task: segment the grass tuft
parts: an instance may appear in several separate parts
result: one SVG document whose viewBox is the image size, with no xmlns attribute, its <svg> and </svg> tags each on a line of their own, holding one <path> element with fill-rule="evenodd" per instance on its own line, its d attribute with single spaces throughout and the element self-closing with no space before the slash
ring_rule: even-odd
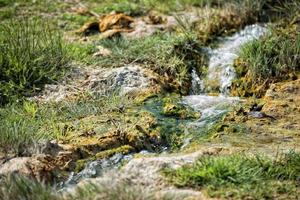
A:
<svg viewBox="0 0 300 200">
<path fill-rule="evenodd" d="M 59 198 L 52 193 L 52 189 L 49 187 L 35 181 L 33 181 L 27 178 L 21 177 L 15 175 L 11 175 L 7 177 L 0 178 L 0 199 L 3 200 L 25 200 L 33 199 L 40 200 L 58 200 Z"/>
<path fill-rule="evenodd" d="M 285 79 L 289 73 L 294 73 L 300 69 L 300 56 L 299 58 L 300 50 L 300 34 L 296 33 L 290 31 L 279 29 L 281 30 L 273 30 L 271 35 L 261 40 L 257 40 L 245 46 L 242 50 L 240 55 L 241 59 L 245 61 L 251 75 L 252 76 L 259 80 L 264 80 L 269 78 L 280 79 Z"/>
<path fill-rule="evenodd" d="M 274 160 L 261 156 L 252 157 L 241 154 L 215 157 L 209 156 L 201 158 L 193 165 L 188 165 L 176 170 L 171 170 L 169 169 L 163 172 L 168 178 L 172 182 L 177 186 L 182 187 L 202 188 L 207 189 L 209 195 L 215 197 L 221 197 L 237 199 L 257 199 L 276 198 L 278 194 L 288 195 L 286 197 L 292 198 L 298 196 L 295 191 L 300 180 L 300 154 L 291 151 L 288 153 L 281 156 Z"/>
<path fill-rule="evenodd" d="M 52 28 L 49 23 L 38 20 L 33 20 L 25 19 L 18 22 L 13 20 L 6 23 L 3 23 L 0 29 L 1 34 L 0 41 L 0 103 L 3 104 L 31 94 L 45 84 L 58 79 L 63 73 L 68 60 L 64 47 L 60 33 Z"/>
<path fill-rule="evenodd" d="M 242 49 L 235 65 L 237 74 L 237 80 L 234 81 L 232 90 L 234 95 L 245 96 L 250 96 L 254 95 L 259 97 L 264 95 L 270 84 L 276 82 L 295 78 L 300 69 L 300 36 L 297 25 L 294 25 L 282 28 L 279 27 L 271 29 L 271 33 L 260 40 L 256 40 L 245 45 Z"/>
</svg>

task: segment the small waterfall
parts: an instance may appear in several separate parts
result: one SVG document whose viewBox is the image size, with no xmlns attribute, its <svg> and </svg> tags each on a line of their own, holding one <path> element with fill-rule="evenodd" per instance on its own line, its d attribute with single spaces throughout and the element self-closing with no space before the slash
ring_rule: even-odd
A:
<svg viewBox="0 0 300 200">
<path fill-rule="evenodd" d="M 200 112 L 202 117 L 198 120 L 190 123 L 188 128 L 186 131 L 186 143 L 182 146 L 186 146 L 194 136 L 189 136 L 190 132 L 190 127 L 195 133 L 195 130 L 201 134 L 203 130 L 210 127 L 228 111 L 229 107 L 240 101 L 238 97 L 228 97 L 232 81 L 236 77 L 234 66 L 233 68 L 234 60 L 238 58 L 238 54 L 242 46 L 249 42 L 259 38 L 264 35 L 267 31 L 265 27 L 255 24 L 246 27 L 241 31 L 229 37 L 222 39 L 222 41 L 218 48 L 214 49 L 206 48 L 204 49 L 209 57 L 207 77 L 201 78 L 197 75 L 196 70 L 193 70 L 191 75 L 193 80 L 192 81 L 191 95 L 184 97 L 182 101 L 185 104 Z M 214 86 L 218 86 L 220 94 L 219 96 L 210 96 L 203 93 L 211 88 L 211 82 Z"/>
<path fill-rule="evenodd" d="M 237 33 L 232 36 L 225 38 L 219 47 L 215 49 L 210 49 L 209 54 L 208 74 L 205 80 L 209 80 L 210 82 L 214 82 L 214 84 L 219 85 L 219 89 L 221 94 L 228 95 L 230 91 L 232 80 L 234 80 L 236 76 L 234 67 L 233 69 L 234 60 L 238 58 L 238 54 L 242 46 L 249 42 L 259 38 L 265 34 L 267 30 L 265 27 L 256 24 L 254 25 L 246 26 L 243 30 Z M 209 88 L 209 85 L 205 85 L 204 88 Z"/>
</svg>

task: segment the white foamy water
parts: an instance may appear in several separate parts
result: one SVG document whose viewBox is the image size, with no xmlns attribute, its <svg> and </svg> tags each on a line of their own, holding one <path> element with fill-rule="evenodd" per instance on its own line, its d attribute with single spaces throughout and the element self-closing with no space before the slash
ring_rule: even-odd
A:
<svg viewBox="0 0 300 200">
<path fill-rule="evenodd" d="M 233 79 L 235 79 L 236 75 L 235 70 L 233 66 L 234 62 L 238 57 L 241 47 L 247 43 L 259 38 L 267 33 L 267 28 L 260 25 L 256 24 L 254 25 L 246 26 L 244 29 L 230 37 L 222 38 L 221 43 L 216 49 L 204 48 L 209 58 L 208 65 L 208 70 L 207 77 L 203 77 L 211 83 L 220 87 L 220 92 L 224 95 L 229 94 L 230 87 Z M 205 81 L 198 76 L 195 69 L 193 69 L 191 74 L 192 80 L 191 95 L 199 94 L 203 93 L 203 91 L 211 89 L 209 84 L 205 84 Z"/>
<path fill-rule="evenodd" d="M 192 69 L 191 78 L 192 76 L 192 81 L 191 92 L 190 90 L 191 95 L 199 94 L 203 92 L 204 90 L 204 81 L 200 79 L 200 78 L 197 73 L 195 69 Z"/>
<path fill-rule="evenodd" d="M 208 123 L 214 123 L 214 118 L 215 118 L 227 111 L 228 107 L 232 105 L 233 105 L 239 101 L 239 98 L 237 97 L 214 96 L 203 95 L 191 95 L 183 98 L 183 103 L 190 106 L 195 110 L 201 112 L 201 116 L 200 120 L 191 123 L 191 125 L 200 126 L 205 125 Z"/>
<path fill-rule="evenodd" d="M 208 74 L 207 79 L 211 81 L 217 81 L 220 87 L 220 92 L 223 94 L 228 94 L 231 84 L 232 80 L 236 77 L 235 70 L 233 67 L 234 60 L 238 58 L 238 54 L 242 46 L 249 42 L 259 38 L 267 32 L 267 28 L 260 25 L 255 24 L 255 25 L 246 26 L 243 30 L 237 33 L 230 37 L 224 38 L 223 42 L 219 47 L 215 49 L 211 49 L 209 52 L 210 57 L 209 55 Z"/>
</svg>

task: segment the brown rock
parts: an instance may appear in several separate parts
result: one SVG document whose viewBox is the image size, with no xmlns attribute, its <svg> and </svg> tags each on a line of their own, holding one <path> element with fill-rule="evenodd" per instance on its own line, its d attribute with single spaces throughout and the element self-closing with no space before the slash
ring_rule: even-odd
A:
<svg viewBox="0 0 300 200">
<path fill-rule="evenodd" d="M 45 181 L 47 182 L 52 180 L 53 179 L 53 175 L 52 173 L 55 168 L 55 167 L 52 163 L 52 158 L 44 155 L 35 155 L 37 156 L 29 157 L 20 157 L 11 159 L 3 164 L 0 168 L 0 175 L 8 175 L 14 173 L 25 176 L 34 178 L 41 181 Z"/>
</svg>

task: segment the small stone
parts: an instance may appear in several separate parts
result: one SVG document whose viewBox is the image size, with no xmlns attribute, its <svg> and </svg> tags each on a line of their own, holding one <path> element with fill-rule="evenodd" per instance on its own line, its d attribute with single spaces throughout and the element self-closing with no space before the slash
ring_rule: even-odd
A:
<svg viewBox="0 0 300 200">
<path fill-rule="evenodd" d="M 95 57 L 102 57 L 100 56 L 105 57 L 106 57 L 110 55 L 111 55 L 112 52 L 108 49 L 105 48 L 101 46 L 97 46 L 98 51 L 92 55 Z"/>
</svg>

